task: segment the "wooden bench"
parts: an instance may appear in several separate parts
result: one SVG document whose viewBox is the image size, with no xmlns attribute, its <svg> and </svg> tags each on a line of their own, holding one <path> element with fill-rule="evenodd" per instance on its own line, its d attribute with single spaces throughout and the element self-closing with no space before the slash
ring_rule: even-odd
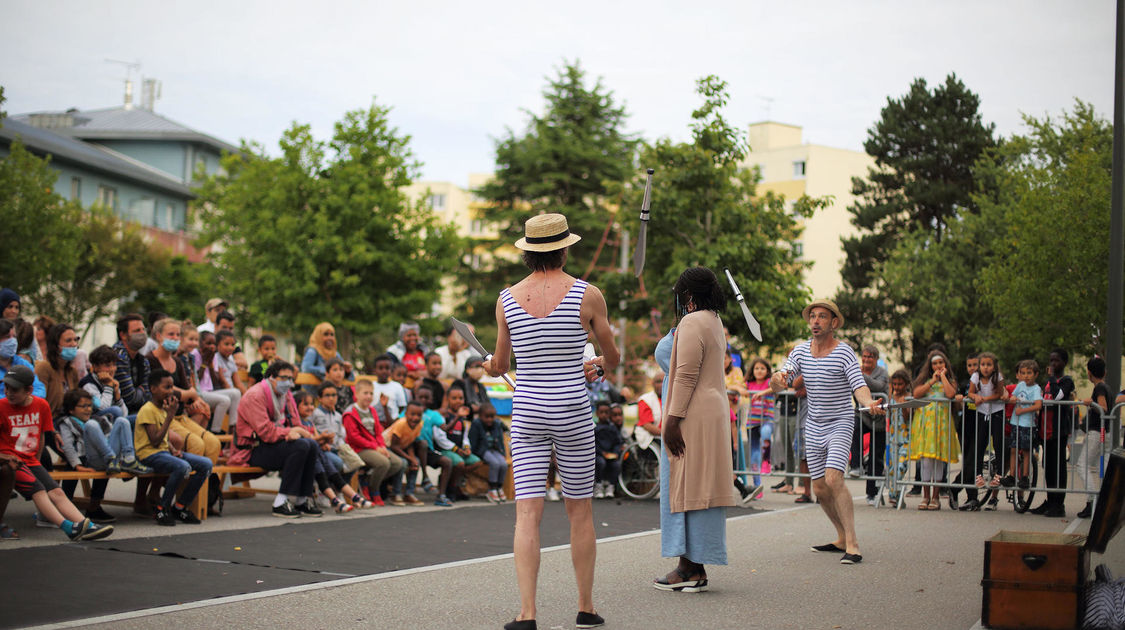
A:
<svg viewBox="0 0 1125 630">
<path fill-rule="evenodd" d="M 88 472 L 64 470 L 56 470 L 50 472 L 51 477 L 56 481 L 76 480 L 80 482 L 82 493 L 81 497 L 76 497 L 76 503 L 88 503 L 91 490 L 90 481 L 102 479 L 117 479 L 128 480 L 136 478 L 157 479 L 163 479 L 168 475 L 154 473 L 136 476 L 129 473 L 110 473 L 103 471 Z M 207 516 L 207 479 L 193 501 L 188 507 L 189 511 L 201 520 L 205 520 Z M 144 505 L 145 497 L 138 482 L 136 495 L 133 502 L 102 499 L 102 503 L 108 505 L 134 507 Z"/>
</svg>

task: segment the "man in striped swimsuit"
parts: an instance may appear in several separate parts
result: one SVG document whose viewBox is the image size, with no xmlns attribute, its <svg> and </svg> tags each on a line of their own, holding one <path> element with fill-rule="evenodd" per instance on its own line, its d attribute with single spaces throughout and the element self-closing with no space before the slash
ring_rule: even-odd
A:
<svg viewBox="0 0 1125 630">
<path fill-rule="evenodd" d="M 843 552 L 842 564 L 855 564 L 861 561 L 854 523 L 853 502 L 844 483 L 844 473 L 847 469 L 854 423 L 853 394 L 860 404 L 874 414 L 881 414 L 885 411 L 872 399 L 853 349 L 834 338 L 834 331 L 842 325 L 843 319 L 837 306 L 831 300 L 816 300 L 806 307 L 802 314 L 810 326 L 813 338 L 798 345 L 790 354 L 783 366 L 771 379 L 771 388 L 775 393 L 786 389 L 796 377 L 802 376 L 807 391 L 808 411 L 805 432 L 806 456 L 814 489 L 822 508 L 838 532 L 835 542 L 811 547 L 816 552 Z"/>
</svg>

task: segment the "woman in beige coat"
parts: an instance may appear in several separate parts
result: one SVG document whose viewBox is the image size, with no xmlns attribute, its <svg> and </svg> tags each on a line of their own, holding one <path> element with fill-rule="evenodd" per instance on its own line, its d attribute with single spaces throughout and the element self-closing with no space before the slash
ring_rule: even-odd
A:
<svg viewBox="0 0 1125 630">
<path fill-rule="evenodd" d="M 704 564 L 726 565 L 725 507 L 735 505 L 736 497 L 732 481 L 733 469 L 730 442 L 730 412 L 724 376 L 725 338 L 719 313 L 726 306 L 726 298 L 716 276 L 709 268 L 696 267 L 683 271 L 674 288 L 678 312 L 684 313 L 677 329 L 658 344 L 655 357 L 668 374 L 665 384 L 661 462 L 660 502 L 663 557 L 679 557 L 679 564 L 673 571 L 652 583 L 659 590 L 693 592 L 705 591 L 709 586 Z"/>
</svg>

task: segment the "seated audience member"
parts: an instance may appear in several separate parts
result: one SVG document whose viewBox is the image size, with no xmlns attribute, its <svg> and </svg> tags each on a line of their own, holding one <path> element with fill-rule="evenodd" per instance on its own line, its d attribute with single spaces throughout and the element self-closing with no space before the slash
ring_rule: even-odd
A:
<svg viewBox="0 0 1125 630">
<path fill-rule="evenodd" d="M 448 496 L 456 501 L 468 498 L 460 489 L 466 474 L 482 460 L 473 453 L 469 434 L 473 419 L 472 411 L 464 401 L 464 391 L 455 383 L 446 393 L 446 405 L 442 410 L 445 423 L 442 427 L 436 427 L 434 431 L 435 444 L 442 456 L 451 460 L 454 472 Z M 446 440 L 438 440 L 444 432 Z"/>
<path fill-rule="evenodd" d="M 113 525 L 98 525 L 81 513 L 58 487 L 40 461 L 44 444 L 43 435 L 54 431 L 50 409 L 45 400 L 30 394 L 35 378 L 32 369 L 24 365 L 15 365 L 3 376 L 7 397 L 0 401 L 0 454 L 7 456 L 7 466 L 12 467 L 12 457 L 17 459 L 14 469 L 14 488 L 20 495 L 34 503 L 40 519 L 58 526 L 72 541 L 93 540 L 109 536 L 113 531 Z"/>
<path fill-rule="evenodd" d="M 302 390 L 293 393 L 302 426 L 309 432 L 318 445 L 318 459 L 315 471 L 316 482 L 321 492 L 329 501 L 334 510 L 339 514 L 351 512 L 357 507 L 366 508 L 374 508 L 374 504 L 366 500 L 345 481 L 342 475 L 342 463 L 337 456 L 330 456 L 331 443 L 335 435 L 322 435 L 317 432 L 311 417 L 315 408 L 315 403 L 312 395 Z"/>
<path fill-rule="evenodd" d="M 35 331 L 35 337 L 40 357 L 47 357 L 46 336 L 51 327 L 58 323 L 53 319 L 45 315 L 36 318 L 33 324 Z M 84 377 L 88 373 L 89 367 L 88 357 L 86 352 L 79 348 L 71 364 L 77 372 L 80 379 Z"/>
<path fill-rule="evenodd" d="M 618 428 L 623 440 L 627 440 L 631 434 L 630 430 L 624 426 L 624 411 L 622 405 L 612 405 L 610 409 L 610 422 Z"/>
<path fill-rule="evenodd" d="M 84 389 L 76 388 L 65 393 L 56 427 L 63 457 L 69 469 L 82 472 L 102 471 L 111 473 L 126 472 L 136 475 L 150 474 L 153 470 L 136 460 L 133 442 L 133 427 L 127 419 L 122 417 L 104 421 L 92 417 L 93 409 L 93 397 Z M 89 502 L 85 515 L 96 523 L 111 523 L 117 520 L 101 507 L 109 479 L 96 479 L 92 481 Z M 78 480 L 67 480 L 62 483 L 64 492 L 71 500 Z"/>
<path fill-rule="evenodd" d="M 478 356 L 472 355 L 465 363 L 464 377 L 460 382 L 465 393 L 465 401 L 473 412 L 474 416 L 478 417 L 482 406 L 486 404 L 491 404 L 487 389 L 481 381 L 485 374 L 483 366 L 483 360 Z"/>
<path fill-rule="evenodd" d="M 219 315 L 227 309 L 228 305 L 226 301 L 221 298 L 212 298 L 207 301 L 205 305 L 205 321 L 199 325 L 197 329 L 201 335 L 205 332 L 216 333 L 216 320 Z"/>
<path fill-rule="evenodd" d="M 407 371 L 406 367 L 400 364 L 394 364 L 392 368 L 391 379 L 402 387 L 406 401 L 409 402 L 412 400 L 412 395 L 411 390 L 407 389 L 406 385 L 407 381 Z"/>
<path fill-rule="evenodd" d="M 93 350 L 89 355 L 91 366 L 90 372 L 79 381 L 79 386 L 91 395 L 94 412 L 93 417 L 97 419 L 105 419 L 111 422 L 117 418 L 124 417 L 125 404 L 121 397 L 119 383 L 113 378 L 116 370 L 117 356 L 113 349 L 105 345 L 101 345 Z"/>
<path fill-rule="evenodd" d="M 15 483 L 15 470 L 21 462 L 17 457 L 0 451 L 0 542 L 20 539 L 18 532 L 4 521 L 6 510 L 10 499 L 14 491 Z"/>
<path fill-rule="evenodd" d="M 450 325 L 444 333 L 448 344 L 439 347 L 434 351 L 440 356 L 442 363 L 442 370 L 438 378 L 445 380 L 458 380 L 462 378 L 468 359 L 476 354 L 470 349 L 468 342 Z M 473 330 L 473 325 L 469 324 L 470 330 Z"/>
<path fill-rule="evenodd" d="M 385 426 L 390 426 L 400 415 L 407 403 L 407 392 L 399 382 L 390 379 L 391 369 L 393 358 L 389 355 L 381 355 L 375 359 L 373 367 L 377 382 L 373 383 L 373 400 L 377 401 L 376 408 L 381 423 Z"/>
<path fill-rule="evenodd" d="M 236 347 L 236 340 L 233 332 L 226 330 L 220 330 L 216 335 L 217 350 L 214 359 L 216 368 L 230 386 L 238 390 L 240 395 L 245 393 L 247 386 L 242 381 L 238 367 L 233 358 Z M 237 403 L 232 403 L 233 408 Z"/>
<path fill-rule="evenodd" d="M 215 332 L 216 335 L 225 330 L 233 336 L 235 332 L 234 329 L 235 316 L 229 311 L 224 311 L 217 316 Z M 230 357 L 236 366 L 236 370 L 248 370 L 249 365 L 241 347 L 236 343 Z"/>
<path fill-rule="evenodd" d="M 442 455 L 440 451 L 442 447 L 450 450 L 454 446 L 443 432 L 438 433 L 441 447 L 435 441 L 435 428 L 440 431 L 446 421 L 435 409 L 430 409 L 432 392 L 428 389 L 420 385 L 414 389 L 414 400 L 424 406 L 422 429 L 419 439 L 425 443 L 426 451 L 420 473 L 423 480 L 423 486 L 428 492 L 432 487 L 425 466 L 431 466 L 440 470 L 439 483 L 439 495 L 434 504 L 441 507 L 452 507 L 448 492 L 451 482 L 455 488 L 457 479 L 463 470 L 463 464 L 455 470 L 451 459 Z"/>
<path fill-rule="evenodd" d="M 489 403 L 483 403 L 477 418 L 472 421 L 469 435 L 472 452 L 482 458 L 489 466 L 488 478 L 490 489 L 487 495 L 488 500 L 493 503 L 506 501 L 506 497 L 502 490 L 507 473 L 507 461 L 508 453 L 503 434 L 506 428 L 496 417 L 495 408 Z"/>
<path fill-rule="evenodd" d="M 598 416 L 598 423 L 594 428 L 596 453 L 595 464 L 595 487 L 594 498 L 614 498 L 615 490 L 621 471 L 621 463 L 620 456 L 624 449 L 624 440 L 621 434 L 621 427 L 613 421 L 612 411 L 608 406 L 604 408 L 599 403 Z"/>
<path fill-rule="evenodd" d="M 276 356 L 276 339 L 273 335 L 265 334 L 259 338 L 258 347 L 259 360 L 251 364 L 249 370 L 249 377 L 252 384 L 256 384 L 262 380 L 265 371 Z"/>
<path fill-rule="evenodd" d="M 20 296 L 13 290 L 9 288 L 0 289 L 0 318 L 10 320 L 13 322 L 20 317 L 22 311 L 21 300 Z"/>
<path fill-rule="evenodd" d="M 30 393 L 38 398 L 44 398 L 46 394 L 45 386 L 35 374 L 32 364 L 17 354 L 18 342 L 14 335 L 14 322 L 8 319 L 0 319 L 0 379 L 4 377 L 14 366 L 23 366 L 32 371 L 33 381 Z M 1 379 L 0 382 L 0 397 L 5 396 L 5 388 Z M 18 297 L 16 303 L 18 309 Z"/>
<path fill-rule="evenodd" d="M 194 324 L 187 320 L 180 321 L 181 327 L 181 342 L 176 354 L 177 361 L 181 362 L 191 377 L 192 383 L 192 387 L 199 391 L 197 372 L 195 361 L 193 353 L 198 349 L 200 335 Z"/>
<path fill-rule="evenodd" d="M 189 453 L 206 457 L 215 465 L 222 451 L 222 444 L 214 434 L 204 428 L 210 421 L 210 408 L 193 386 L 191 375 L 182 362 L 176 360 L 174 353 L 178 350 L 180 339 L 180 322 L 167 318 L 154 323 L 153 333 L 159 345 L 147 358 L 150 363 L 150 369 L 164 369 L 173 375 L 174 394 L 179 402 L 172 427 L 172 432 L 178 436 L 177 446 L 182 445 L 182 449 Z"/>
<path fill-rule="evenodd" d="M 420 437 L 423 429 L 422 422 L 425 406 L 416 400 L 406 404 L 404 417 L 397 420 L 384 431 L 384 439 L 389 450 L 405 462 L 403 474 L 394 475 L 392 505 L 399 506 L 409 505 L 414 506 L 425 505 L 415 495 L 415 487 L 419 471 L 422 470 L 428 457 L 428 445 Z"/>
<path fill-rule="evenodd" d="M 386 479 L 394 479 L 401 495 L 401 477 L 405 464 L 404 460 L 389 449 L 384 436 L 384 429 L 375 410 L 371 405 L 373 396 L 373 385 L 369 380 L 356 381 L 355 390 L 356 401 L 345 412 L 342 417 L 343 431 L 347 444 L 367 467 L 368 472 L 361 485 L 369 500 L 377 506 L 386 505 L 379 490 Z M 321 386 L 331 386 L 330 381 Z M 322 399 L 323 406 L 326 399 Z"/>
<path fill-rule="evenodd" d="M 17 354 L 27 360 L 34 365 L 43 358 L 39 354 L 38 344 L 36 343 L 34 326 L 29 322 L 21 318 L 15 321 L 16 327 L 16 334 L 18 350 Z"/>
<path fill-rule="evenodd" d="M 157 322 L 168 318 L 167 314 L 161 311 L 150 311 L 146 318 L 147 328 L 150 335 L 144 346 L 140 352 L 147 357 L 160 343 L 155 337 L 154 329 Z"/>
<path fill-rule="evenodd" d="M 326 371 L 326 376 L 325 381 L 333 384 L 337 394 L 336 405 L 336 409 L 341 415 L 355 401 L 354 388 L 345 383 L 346 371 L 345 365 L 343 361 L 334 358 L 329 360 L 325 363 Z"/>
<path fill-rule="evenodd" d="M 650 442 L 661 435 L 661 416 L 663 373 L 658 373 L 651 378 L 652 390 L 642 395 L 638 400 L 638 421 L 634 430 L 634 437 L 642 447 L 647 447 Z"/>
<path fill-rule="evenodd" d="M 53 417 L 56 421 L 62 417 L 61 412 L 64 393 L 79 388 L 80 378 L 72 364 L 77 355 L 78 337 L 72 327 L 66 324 L 55 324 L 46 337 L 47 351 L 45 358 L 36 364 L 35 371 L 38 378 L 45 386 L 45 397 L 52 410 Z"/>
<path fill-rule="evenodd" d="M 148 339 L 141 316 L 135 313 L 125 315 L 117 321 L 117 329 L 118 341 L 112 346 L 118 357 L 116 371 L 114 377 L 120 388 L 120 394 L 126 405 L 127 415 L 136 414 L 150 399 L 150 394 L 148 389 L 149 375 L 148 363 L 144 355 L 140 353 Z"/>
<path fill-rule="evenodd" d="M 281 485 L 273 506 L 272 515 L 283 518 L 296 518 L 300 516 L 319 517 L 323 515 L 313 499 L 315 491 L 315 472 L 319 448 L 309 432 L 301 426 L 295 401 L 291 393 L 297 370 L 287 362 L 277 359 L 267 368 L 262 382 L 251 387 L 239 405 L 235 434 L 235 449 L 228 461 L 230 465 L 247 465 L 260 467 L 270 471 L 280 471 Z"/>
<path fill-rule="evenodd" d="M 431 402 L 429 408 L 433 410 L 437 410 L 443 407 L 445 392 L 445 386 L 439 378 L 442 368 L 441 356 L 434 352 L 430 352 L 426 357 L 426 374 L 417 385 L 428 389 L 431 393 Z"/>
<path fill-rule="evenodd" d="M 421 378 L 425 375 L 425 357 L 428 349 L 420 342 L 420 326 L 412 321 L 401 324 L 398 330 L 399 341 L 387 348 L 387 353 L 393 356 L 396 362 L 405 366 L 407 370 L 408 383 Z"/>
<path fill-rule="evenodd" d="M 313 374 L 318 378 L 323 380 L 326 376 L 326 362 L 333 359 L 342 360 L 345 370 L 346 378 L 351 379 L 352 365 L 343 360 L 338 350 L 336 334 L 333 326 L 327 322 L 321 322 L 314 329 L 310 337 L 308 346 L 303 356 L 300 368 L 300 372 Z"/>
<path fill-rule="evenodd" d="M 173 375 L 162 368 L 150 372 L 149 387 L 151 398 L 138 412 L 134 432 L 134 442 L 136 454 L 143 464 L 152 468 L 156 473 L 168 475 L 160 503 L 155 512 L 156 523 L 165 526 L 173 526 L 180 522 L 199 525 L 199 519 L 187 508 L 193 501 L 202 485 L 211 473 L 212 465 L 210 460 L 203 456 L 185 452 L 168 441 L 180 402 L 175 395 Z M 185 478 L 187 482 L 177 501 L 176 492 Z"/>
<path fill-rule="evenodd" d="M 332 436 L 329 453 L 335 456 L 338 467 L 346 477 L 366 464 L 346 442 L 346 432 L 344 427 L 342 414 L 336 410 L 337 387 L 329 381 L 318 386 L 318 403 L 312 414 L 312 422 L 318 434 Z"/>
<path fill-rule="evenodd" d="M 226 378 L 229 371 L 224 371 L 218 350 L 217 336 L 210 333 L 202 333 L 198 358 L 201 365 L 198 371 L 199 387 L 204 400 L 210 405 L 212 412 L 209 428 L 214 432 L 221 432 L 225 417 L 229 428 L 230 422 L 237 419 L 239 405 L 243 394 Z M 226 335 L 229 350 L 230 336 Z"/>
</svg>

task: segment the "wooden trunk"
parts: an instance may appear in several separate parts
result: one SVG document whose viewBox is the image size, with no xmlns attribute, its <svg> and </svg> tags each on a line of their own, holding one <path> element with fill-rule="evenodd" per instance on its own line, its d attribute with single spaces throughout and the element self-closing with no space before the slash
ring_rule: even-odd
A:
<svg viewBox="0 0 1125 630">
<path fill-rule="evenodd" d="M 1002 531 L 985 543 L 982 619 L 984 627 L 1002 630 L 1035 628 L 1047 630 L 1080 628 L 1083 619 L 1086 581 L 1089 570 L 1088 552 L 1085 547 L 1086 536 L 1075 534 Z"/>
</svg>

